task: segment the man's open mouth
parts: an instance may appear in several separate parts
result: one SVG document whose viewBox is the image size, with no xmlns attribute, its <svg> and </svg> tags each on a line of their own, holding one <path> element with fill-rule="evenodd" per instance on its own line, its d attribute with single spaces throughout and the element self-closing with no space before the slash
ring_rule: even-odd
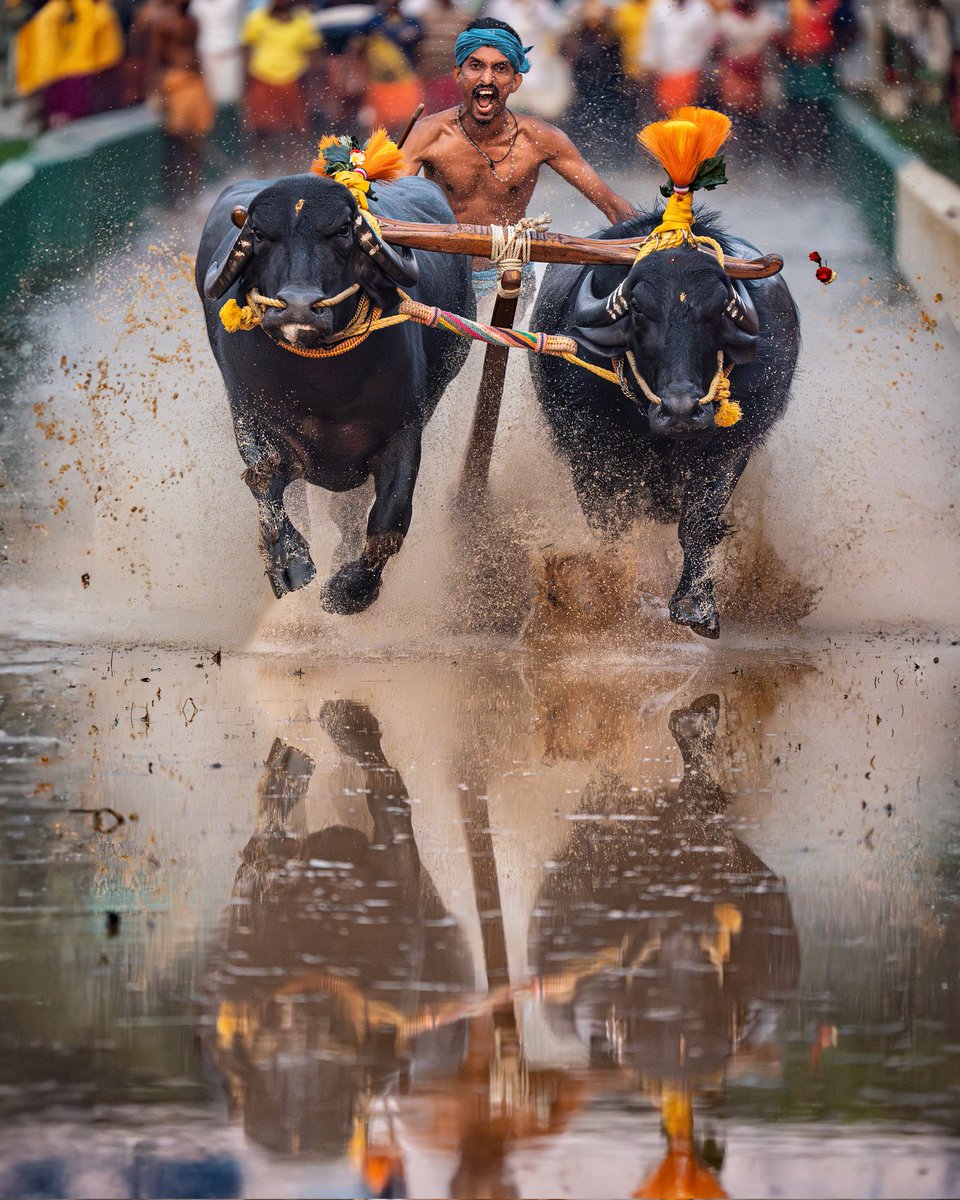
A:
<svg viewBox="0 0 960 1200">
<path fill-rule="evenodd" d="M 479 118 L 492 116 L 500 98 L 499 90 L 492 86 L 478 86 L 473 91 L 474 114 Z"/>
</svg>

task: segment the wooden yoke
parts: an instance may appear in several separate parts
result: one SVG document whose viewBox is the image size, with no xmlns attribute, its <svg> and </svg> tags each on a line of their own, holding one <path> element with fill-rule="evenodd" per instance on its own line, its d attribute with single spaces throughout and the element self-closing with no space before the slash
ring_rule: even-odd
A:
<svg viewBox="0 0 960 1200">
<path fill-rule="evenodd" d="M 448 225 L 406 222 L 378 216 L 381 235 L 386 243 L 417 249 L 490 258 L 492 246 L 491 226 L 475 225 Z M 639 247 L 639 239 L 597 239 L 576 237 L 559 233 L 530 231 L 530 260 L 534 261 L 588 265 L 616 264 L 629 265 L 633 263 Z M 779 272 L 783 266 L 782 256 L 769 254 L 753 260 L 725 256 L 725 271 L 730 277 L 746 279 L 767 278 Z"/>
</svg>

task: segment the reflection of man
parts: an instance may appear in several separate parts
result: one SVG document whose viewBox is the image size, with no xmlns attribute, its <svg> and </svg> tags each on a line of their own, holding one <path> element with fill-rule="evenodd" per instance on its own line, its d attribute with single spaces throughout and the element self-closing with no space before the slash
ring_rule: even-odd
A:
<svg viewBox="0 0 960 1200">
<path fill-rule="evenodd" d="M 607 186 L 564 133 L 544 120 L 510 111 L 506 101 L 519 88 L 529 63 L 519 37 L 509 25 L 490 17 L 472 22 L 455 41 L 455 77 L 463 100 L 459 106 L 425 118 L 415 127 L 403 148 L 409 174 L 420 172 L 441 185 L 459 222 L 478 224 L 515 224 L 525 213 L 542 167 L 548 165 L 598 207 L 610 223 L 634 215 L 630 203 Z M 478 273 L 490 267 L 488 260 L 476 259 L 473 264 Z M 487 271 L 488 279 L 495 282 L 496 272 Z"/>
</svg>

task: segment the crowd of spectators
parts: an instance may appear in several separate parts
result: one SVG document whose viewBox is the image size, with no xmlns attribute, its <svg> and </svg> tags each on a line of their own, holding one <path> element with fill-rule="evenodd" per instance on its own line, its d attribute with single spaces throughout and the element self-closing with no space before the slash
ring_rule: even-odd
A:
<svg viewBox="0 0 960 1200">
<path fill-rule="evenodd" d="M 624 131 L 684 103 L 708 103 L 735 116 L 742 138 L 795 128 L 797 112 L 828 107 L 835 90 L 838 64 L 855 54 L 870 64 L 859 81 L 872 89 L 882 112 L 902 120 L 922 106 L 939 108 L 960 135 L 960 56 L 957 49 L 958 0 L 697 0 L 376 0 L 342 3 L 301 0 L 6 0 L 17 92 L 28 99 L 42 128 L 50 128 L 92 113 L 146 102 L 155 107 L 188 158 L 201 158 L 218 109 L 235 106 L 257 165 L 264 170 L 305 139 L 332 129 L 360 133 L 380 123 L 397 132 L 422 99 L 430 113 L 457 104 L 459 97 L 451 75 L 455 35 L 477 14 L 507 20 L 534 49 L 531 70 L 513 101 L 516 107 L 581 130 L 580 138 L 621 141 Z"/>
</svg>

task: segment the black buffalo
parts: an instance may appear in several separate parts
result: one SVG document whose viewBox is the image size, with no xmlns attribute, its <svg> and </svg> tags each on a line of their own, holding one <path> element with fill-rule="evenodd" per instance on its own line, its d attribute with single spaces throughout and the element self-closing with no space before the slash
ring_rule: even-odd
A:
<svg viewBox="0 0 960 1200">
<path fill-rule="evenodd" d="M 387 558 L 398 551 L 409 528 L 424 425 L 467 356 L 468 342 L 409 322 L 376 331 L 341 355 L 323 357 L 320 352 L 346 343 L 342 336 L 365 299 L 388 314 L 399 304 L 398 285 L 415 298 L 471 316 L 475 308 L 468 257 L 393 250 L 360 215 L 352 193 L 335 181 L 311 173 L 271 181 L 244 181 L 229 186 L 218 199 L 202 231 L 195 278 L 203 303 L 211 346 L 226 383 L 246 480 L 258 505 L 266 572 L 277 597 L 307 585 L 316 573 L 307 545 L 284 508 L 284 490 L 297 478 L 335 493 L 357 489 L 372 475 L 377 495 L 368 516 L 363 550 L 334 573 L 325 585 L 321 602 L 330 612 L 362 612 L 376 597 Z M 378 184 L 373 212 L 417 222 L 451 222 L 454 216 L 436 184 L 406 177 L 392 184 Z M 280 303 L 266 308 L 261 328 L 228 334 L 218 314 L 229 298 L 241 305 L 253 291 Z"/>
<path fill-rule="evenodd" d="M 732 279 L 712 253 L 686 245 L 650 254 L 630 267 L 549 267 L 532 316 L 534 329 L 575 334 L 586 359 L 609 368 L 611 359 L 620 359 L 624 386 L 605 381 L 559 358 L 538 355 L 533 361 L 534 384 L 560 454 L 569 462 L 578 499 L 592 527 L 607 536 L 618 536 L 638 515 L 679 524 L 678 533 L 683 552 L 683 572 L 669 606 L 671 619 L 706 637 L 719 637 L 719 619 L 710 571 L 711 552 L 724 536 L 723 511 L 752 452 L 784 412 L 799 350 L 799 318 L 790 292 L 781 278 Z M 720 429 L 714 423 L 718 404 L 704 402 L 723 350 L 725 364 L 736 364 L 730 377 L 732 396 L 744 411 L 740 422 Z M 694 233 L 715 238 L 727 255 L 754 258 L 758 250 L 718 229 L 712 214 L 699 213 Z M 643 237 L 658 223 L 661 215 L 648 212 L 597 235 L 601 239 Z M 660 403 L 648 399 L 636 377 L 638 372 Z"/>
</svg>

